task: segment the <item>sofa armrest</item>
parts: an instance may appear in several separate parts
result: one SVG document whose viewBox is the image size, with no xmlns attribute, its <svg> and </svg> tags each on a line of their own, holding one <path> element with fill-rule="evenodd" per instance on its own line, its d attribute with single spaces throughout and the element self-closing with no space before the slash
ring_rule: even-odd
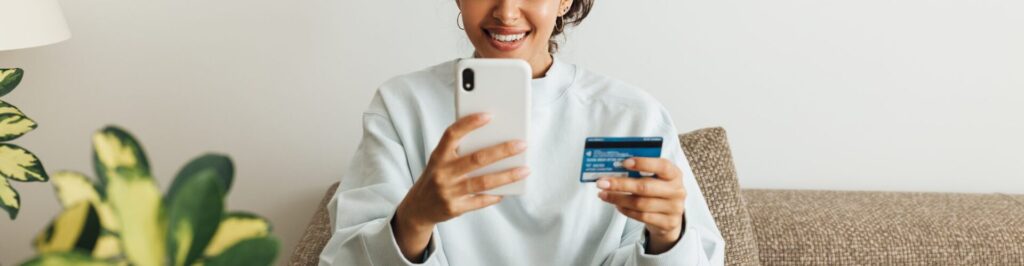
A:
<svg viewBox="0 0 1024 266">
<path fill-rule="evenodd" d="M 302 237 L 294 250 L 290 259 L 288 265 L 317 265 L 319 261 L 319 257 L 322 250 L 331 237 L 332 233 L 330 221 L 328 214 L 327 205 L 333 196 L 339 184 L 336 182 L 329 187 L 313 216 Z"/>
<path fill-rule="evenodd" d="M 921 193 L 817 191 L 803 190 L 744 190 L 757 240 L 761 262 L 767 265 L 785 264 L 860 265 L 1024 265 L 1024 197 L 999 194 Z"/>
</svg>

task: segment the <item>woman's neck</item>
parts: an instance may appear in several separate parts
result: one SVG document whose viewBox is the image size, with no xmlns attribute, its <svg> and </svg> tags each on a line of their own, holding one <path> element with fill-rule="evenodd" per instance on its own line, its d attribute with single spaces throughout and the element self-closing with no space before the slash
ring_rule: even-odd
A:
<svg viewBox="0 0 1024 266">
<path fill-rule="evenodd" d="M 544 54 L 536 57 L 532 60 L 528 60 L 528 64 L 529 63 L 533 72 L 532 75 L 533 79 L 543 78 L 553 64 L 553 57 L 549 52 Z"/>
</svg>

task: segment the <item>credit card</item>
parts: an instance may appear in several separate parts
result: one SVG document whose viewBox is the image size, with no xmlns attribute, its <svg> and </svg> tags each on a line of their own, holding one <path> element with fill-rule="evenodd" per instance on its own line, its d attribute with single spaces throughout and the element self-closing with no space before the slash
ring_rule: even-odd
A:
<svg viewBox="0 0 1024 266">
<path fill-rule="evenodd" d="M 636 171 L 629 171 L 622 166 L 622 161 L 632 157 L 650 157 L 657 158 L 661 156 L 663 137 L 588 137 L 586 140 L 581 171 L 580 182 L 593 182 L 602 177 L 623 177 L 640 178 L 651 174 L 642 174 Z"/>
</svg>

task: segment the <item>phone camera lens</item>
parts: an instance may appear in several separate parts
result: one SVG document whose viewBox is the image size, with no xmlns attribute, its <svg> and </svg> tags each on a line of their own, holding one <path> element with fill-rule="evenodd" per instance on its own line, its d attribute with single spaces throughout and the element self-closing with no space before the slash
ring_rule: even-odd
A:
<svg viewBox="0 0 1024 266">
<path fill-rule="evenodd" d="M 472 69 L 467 69 L 462 70 L 462 86 L 465 91 L 471 91 L 473 90 L 475 86 L 474 77 L 474 73 Z"/>
</svg>

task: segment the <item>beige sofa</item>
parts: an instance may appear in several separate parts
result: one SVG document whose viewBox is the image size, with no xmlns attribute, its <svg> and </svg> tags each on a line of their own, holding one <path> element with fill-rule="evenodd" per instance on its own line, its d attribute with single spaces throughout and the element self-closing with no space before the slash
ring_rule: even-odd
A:
<svg viewBox="0 0 1024 266">
<path fill-rule="evenodd" d="M 988 194 L 866 192 L 740 189 L 724 129 L 709 128 L 680 135 L 680 141 L 726 241 L 726 263 L 732 265 L 1024 265 L 1024 195 Z M 332 234 L 325 206 L 336 188 L 335 184 L 330 187 L 290 260 L 288 265 L 317 265 L 317 257 Z"/>
</svg>

